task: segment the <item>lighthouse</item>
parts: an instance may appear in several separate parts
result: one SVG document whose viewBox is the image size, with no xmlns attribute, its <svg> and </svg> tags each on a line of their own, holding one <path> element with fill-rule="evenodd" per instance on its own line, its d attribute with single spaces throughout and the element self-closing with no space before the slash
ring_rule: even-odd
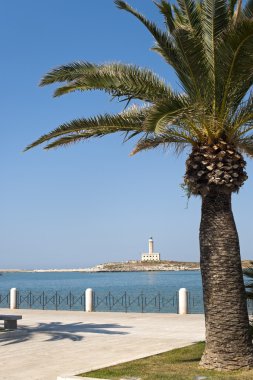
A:
<svg viewBox="0 0 253 380">
<path fill-rule="evenodd" d="M 148 241 L 148 253 L 143 253 L 141 257 L 141 261 L 143 262 L 152 261 L 160 261 L 160 253 L 155 253 L 154 250 L 154 242 L 152 237 L 150 237 Z"/>
</svg>

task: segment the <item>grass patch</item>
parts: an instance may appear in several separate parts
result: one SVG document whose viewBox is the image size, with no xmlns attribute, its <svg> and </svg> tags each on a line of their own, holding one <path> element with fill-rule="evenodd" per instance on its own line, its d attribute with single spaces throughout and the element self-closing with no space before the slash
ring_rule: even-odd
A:
<svg viewBox="0 0 253 380">
<path fill-rule="evenodd" d="M 113 380 L 118 380 L 122 378 L 140 378 L 143 380 L 196 380 L 200 377 L 205 377 L 209 380 L 221 380 L 225 379 L 238 380 L 253 380 L 253 370 L 247 371 L 225 372 L 219 372 L 210 370 L 206 370 L 198 368 L 198 364 L 204 349 L 204 341 L 190 346 L 170 351 L 160 354 L 141 359 L 136 360 L 95 371 L 89 372 L 79 375 L 85 377 L 101 378 Z"/>
</svg>

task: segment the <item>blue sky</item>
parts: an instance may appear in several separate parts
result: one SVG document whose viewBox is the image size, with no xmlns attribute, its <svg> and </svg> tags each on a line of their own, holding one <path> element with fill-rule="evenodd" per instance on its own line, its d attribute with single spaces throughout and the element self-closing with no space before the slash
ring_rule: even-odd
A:
<svg viewBox="0 0 253 380">
<path fill-rule="evenodd" d="M 117 61 L 150 67 L 175 87 L 179 88 L 174 74 L 158 55 L 150 51 L 153 39 L 141 24 L 130 15 L 117 9 L 112 0 L 89 1 L 81 0 L 46 0 L 38 2 L 31 0 L 10 0 L 0 4 L 1 52 L 1 167 L 0 230 L 1 252 L 0 268 L 61 268 L 84 267 L 104 262 L 139 259 L 142 251 L 146 251 L 149 235 L 154 237 L 156 250 L 166 259 L 191 261 L 199 259 L 198 236 L 200 213 L 200 199 L 191 199 L 187 208 L 187 201 L 180 187 L 184 173 L 184 155 L 177 157 L 168 152 L 157 150 L 130 157 L 131 143 L 123 144 L 120 135 L 83 143 L 64 149 L 45 152 L 41 147 L 22 154 L 24 147 L 42 134 L 71 119 L 107 112 L 114 113 L 122 109 L 122 104 L 111 102 L 108 96 L 102 93 L 75 93 L 56 99 L 52 98 L 53 87 L 39 88 L 38 83 L 43 74 L 57 66 L 79 60 L 85 60 L 99 63 Z M 240 236 L 242 258 L 252 258 L 252 219 L 253 209 L 251 196 L 253 185 L 252 173 L 253 163 L 248 163 L 249 179 L 239 194 L 234 196 L 234 212 Z M 128 0 L 132 5 L 157 22 L 162 22 L 152 0 Z"/>
</svg>

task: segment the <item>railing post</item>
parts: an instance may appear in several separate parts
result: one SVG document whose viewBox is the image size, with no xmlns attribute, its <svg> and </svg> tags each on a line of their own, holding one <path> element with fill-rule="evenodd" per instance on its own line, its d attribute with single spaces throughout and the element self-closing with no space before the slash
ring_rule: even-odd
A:
<svg viewBox="0 0 253 380">
<path fill-rule="evenodd" d="M 179 300 L 178 313 L 181 314 L 188 314 L 189 309 L 188 300 L 188 290 L 186 288 L 183 288 L 179 289 Z"/>
<path fill-rule="evenodd" d="M 10 291 L 10 309 L 16 309 L 17 307 L 17 289 L 15 288 L 11 288 Z"/>
<path fill-rule="evenodd" d="M 86 288 L 85 295 L 85 308 L 86 312 L 92 312 L 94 310 L 93 299 L 93 289 L 89 288 L 87 290 Z"/>
</svg>

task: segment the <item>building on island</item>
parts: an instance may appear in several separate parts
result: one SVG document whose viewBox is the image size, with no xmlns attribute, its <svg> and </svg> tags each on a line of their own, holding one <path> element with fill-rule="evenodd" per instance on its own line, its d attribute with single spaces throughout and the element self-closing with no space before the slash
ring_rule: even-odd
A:
<svg viewBox="0 0 253 380">
<path fill-rule="evenodd" d="M 154 253 L 154 243 L 152 237 L 149 240 L 148 245 L 149 243 L 149 252 L 147 253 L 143 253 L 141 257 L 141 261 L 143 262 L 148 261 L 160 261 L 160 253 Z"/>
</svg>

